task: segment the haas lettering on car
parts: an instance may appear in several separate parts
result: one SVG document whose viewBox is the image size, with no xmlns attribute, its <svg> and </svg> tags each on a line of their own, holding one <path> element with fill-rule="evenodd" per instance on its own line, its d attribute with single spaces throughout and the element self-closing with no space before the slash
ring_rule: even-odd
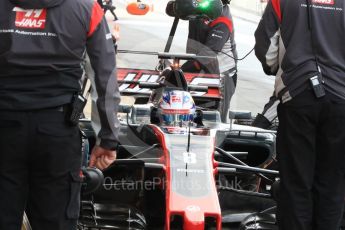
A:
<svg viewBox="0 0 345 230">
<path fill-rule="evenodd" d="M 312 0 L 313 3 L 317 4 L 321 4 L 334 5 L 334 0 Z"/>
<path fill-rule="evenodd" d="M 154 75 L 148 74 L 144 74 L 140 75 L 137 73 L 129 72 L 131 73 L 127 73 L 123 79 L 124 81 L 128 81 L 147 82 L 155 82 L 158 80 L 159 76 L 160 75 L 152 74 Z M 122 92 L 126 92 L 131 93 L 129 92 L 136 93 L 148 93 L 152 91 L 149 89 L 144 88 L 140 88 L 138 84 L 133 87 L 132 88 L 133 84 L 128 84 L 124 83 L 126 84 L 122 84 L 119 86 L 119 90 Z"/>
<path fill-rule="evenodd" d="M 117 77 L 120 82 L 119 86 L 120 92 L 124 93 L 133 94 L 150 94 L 152 90 L 145 88 L 140 88 L 137 83 L 142 82 L 157 82 L 160 76 L 158 72 L 149 70 L 129 69 L 123 68 L 119 68 L 118 71 Z M 197 74 L 186 73 L 185 77 L 188 83 L 192 85 L 208 86 L 214 89 L 207 92 L 203 92 L 193 91 L 191 92 L 192 96 L 203 97 L 220 97 L 219 91 L 217 87 L 219 86 L 220 80 L 218 76 L 209 74 L 207 75 L 198 76 Z"/>
<path fill-rule="evenodd" d="M 15 25 L 15 26 L 19 28 L 36 29 L 44 29 L 46 21 L 47 11 L 46 9 L 23 9 L 19 7 L 16 7 L 12 10 L 16 12 Z"/>
</svg>

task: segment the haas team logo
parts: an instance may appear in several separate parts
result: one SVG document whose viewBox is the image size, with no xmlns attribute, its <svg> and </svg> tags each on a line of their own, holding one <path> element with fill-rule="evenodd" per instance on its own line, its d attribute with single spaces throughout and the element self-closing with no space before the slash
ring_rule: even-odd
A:
<svg viewBox="0 0 345 230">
<path fill-rule="evenodd" d="M 334 0 L 313 0 L 312 2 L 316 4 L 321 4 L 334 5 Z"/>
<path fill-rule="evenodd" d="M 16 7 L 12 10 L 16 12 L 16 18 L 15 23 L 16 27 L 22 28 L 39 29 L 44 29 L 46 21 L 47 11 L 46 9 L 24 9 L 17 7 Z"/>
</svg>

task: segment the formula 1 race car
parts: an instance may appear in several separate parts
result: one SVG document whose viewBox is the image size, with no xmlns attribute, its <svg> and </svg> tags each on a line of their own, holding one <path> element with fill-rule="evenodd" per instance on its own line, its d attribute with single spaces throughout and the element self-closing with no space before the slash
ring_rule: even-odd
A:
<svg viewBox="0 0 345 230">
<path fill-rule="evenodd" d="M 134 105 L 121 105 L 118 111 L 124 115 L 120 118 L 121 124 L 119 137 L 120 143 L 117 153 L 117 160 L 103 172 L 104 179 L 97 180 L 92 178 L 85 184 L 81 199 L 81 208 L 78 229 L 82 230 L 107 229 L 167 229 L 181 229 L 188 230 L 211 229 L 276 229 L 274 196 L 277 190 L 279 173 L 271 167 L 275 161 L 275 132 L 241 125 L 222 123 L 217 109 L 221 98 L 219 86 L 220 78 L 219 74 L 205 74 L 183 73 L 180 68 L 180 60 L 192 60 L 211 57 L 199 57 L 189 54 L 178 54 L 168 53 L 179 20 L 177 16 L 174 21 L 164 53 L 156 53 L 163 67 L 167 60 L 172 60 L 170 67 L 153 70 L 119 68 L 117 74 L 121 95 L 134 97 Z M 203 15 L 208 14 L 214 16 L 215 12 L 199 12 L 194 4 L 186 6 L 183 1 L 176 1 L 174 8 L 179 8 L 179 4 L 183 4 L 184 10 L 176 13 L 181 18 L 187 19 L 196 16 L 192 12 Z M 95 142 L 90 120 L 82 119 L 79 124 L 85 134 L 88 145 L 90 150 Z M 247 112 L 230 112 L 229 120 L 251 118 L 251 114 Z M 98 183 L 97 189 L 88 189 Z M 215 0 L 211 4 L 222 3 Z M 86 154 L 85 167 L 87 164 L 87 152 Z"/>
<path fill-rule="evenodd" d="M 104 182 L 94 193 L 82 196 L 82 204 L 79 225 L 80 229 L 213 229 L 238 229 L 241 224 L 243 229 L 250 229 L 255 225 L 259 229 L 275 228 L 274 210 L 275 204 L 270 190 L 276 186 L 277 171 L 264 168 L 274 160 L 275 152 L 275 137 L 274 132 L 238 125 L 221 124 L 219 112 L 213 109 L 212 100 L 216 105 L 220 98 L 218 86 L 219 75 L 184 74 L 179 68 L 165 69 L 161 74 L 154 71 L 119 69 L 119 80 L 122 95 L 133 95 L 137 102 L 131 106 L 121 106 L 120 111 L 126 114 L 125 119 L 121 120 L 120 145 L 118 151 L 118 158 L 104 173 Z M 193 59 L 196 55 L 161 53 L 159 59 L 173 59 L 175 64 L 181 59 Z M 89 141 L 91 147 L 95 142 L 89 120 L 81 120 L 80 124 Z M 251 114 L 230 112 L 231 118 L 242 118 Z M 208 104 L 209 108 L 200 106 Z"/>
</svg>

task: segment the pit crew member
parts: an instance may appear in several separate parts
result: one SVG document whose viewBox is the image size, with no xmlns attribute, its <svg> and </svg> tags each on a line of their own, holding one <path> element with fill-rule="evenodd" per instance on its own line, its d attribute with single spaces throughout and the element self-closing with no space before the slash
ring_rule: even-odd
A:
<svg viewBox="0 0 345 230">
<path fill-rule="evenodd" d="M 89 54 L 96 77 L 92 78 L 93 90 L 92 98 L 96 105 L 92 119 L 97 138 L 96 147 L 92 150 L 91 165 L 104 169 L 116 159 L 118 123 L 116 115 L 119 101 L 119 94 L 116 77 L 115 57 L 112 38 L 101 8 L 96 1 L 88 0 L 2 0 L 0 4 L 0 169 L 0 229 L 20 230 L 24 209 L 26 209 L 33 230 L 60 230 L 75 229 L 79 213 L 79 202 L 81 155 L 81 140 L 78 126 L 73 124 L 71 117 L 72 105 L 77 99 L 80 88 L 79 80 L 82 74 L 81 64 L 85 51 Z"/>
<path fill-rule="evenodd" d="M 345 133 L 343 126 L 345 119 L 345 51 L 343 44 L 345 32 L 345 6 L 344 1 L 329 0 L 306 0 L 302 1 L 280 0 L 270 0 L 255 33 L 256 43 L 255 49 L 256 55 L 260 61 L 266 74 L 276 76 L 275 89 L 275 94 L 281 102 L 278 106 L 278 112 L 279 124 L 277 136 L 277 147 L 278 161 L 281 179 L 278 207 L 278 224 L 280 230 L 335 230 L 340 228 L 340 223 L 344 201 L 345 183 L 344 179 Z"/>
</svg>

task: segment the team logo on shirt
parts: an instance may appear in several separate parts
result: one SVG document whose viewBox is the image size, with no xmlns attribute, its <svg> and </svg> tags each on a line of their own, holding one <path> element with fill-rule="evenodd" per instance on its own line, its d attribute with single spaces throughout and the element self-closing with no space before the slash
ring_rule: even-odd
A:
<svg viewBox="0 0 345 230">
<path fill-rule="evenodd" d="M 17 7 L 16 7 L 12 10 L 16 12 L 16 15 L 15 26 L 20 28 L 39 29 L 44 29 L 46 21 L 47 11 L 46 9 L 24 9 Z"/>
<path fill-rule="evenodd" d="M 313 3 L 317 4 L 321 4 L 334 5 L 334 0 L 312 0 Z"/>
</svg>

